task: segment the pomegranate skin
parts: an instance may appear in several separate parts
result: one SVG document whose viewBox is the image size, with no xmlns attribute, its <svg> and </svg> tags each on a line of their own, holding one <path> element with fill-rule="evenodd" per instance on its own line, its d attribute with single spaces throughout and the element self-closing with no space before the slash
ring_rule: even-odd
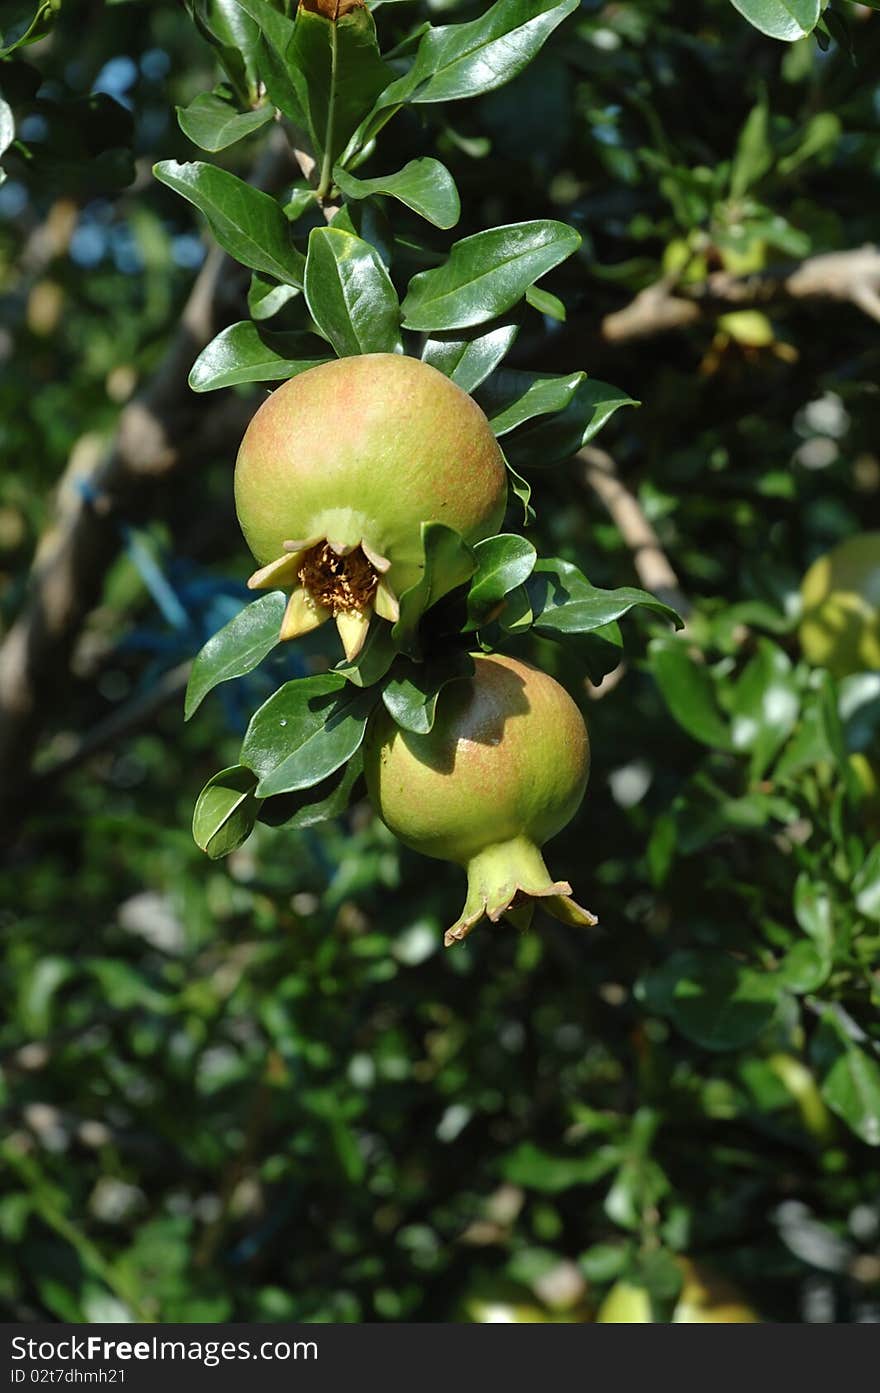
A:
<svg viewBox="0 0 880 1393">
<path fill-rule="evenodd" d="M 389 560 L 388 582 L 397 595 L 417 581 L 422 567 L 421 522 L 444 522 L 471 544 L 497 532 L 505 513 L 507 484 L 504 460 L 486 417 L 471 397 L 435 368 L 409 356 L 372 353 L 320 365 L 294 377 L 271 394 L 252 418 L 240 447 L 235 472 L 236 509 L 244 535 L 256 559 L 264 566 L 283 555 L 285 541 L 323 539 L 339 546 L 355 547 L 365 541 L 370 551 Z"/>
<path fill-rule="evenodd" d="M 368 792 L 381 819 L 404 844 L 425 855 L 461 864 L 468 869 L 469 891 L 464 913 L 446 935 L 447 944 L 463 937 L 484 915 L 494 921 L 504 915 L 520 925 L 528 924 L 537 897 L 548 911 L 567 922 L 595 924 L 595 918 L 571 901 L 567 883 L 551 881 L 539 848 L 570 821 L 582 801 L 589 774 L 589 739 L 582 715 L 566 691 L 546 673 L 507 655 L 474 655 L 475 676 L 448 685 L 440 694 L 433 731 L 421 736 L 399 729 L 381 707 L 371 719 L 363 749 Z"/>
</svg>

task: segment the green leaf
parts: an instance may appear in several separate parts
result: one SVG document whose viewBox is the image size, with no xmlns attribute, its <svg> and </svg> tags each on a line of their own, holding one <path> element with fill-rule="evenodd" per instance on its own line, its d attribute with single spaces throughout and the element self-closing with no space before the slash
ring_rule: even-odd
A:
<svg viewBox="0 0 880 1393">
<path fill-rule="evenodd" d="M 526 586 L 534 614 L 536 631 L 556 638 L 571 634 L 587 634 L 603 628 L 625 615 L 636 606 L 644 607 L 681 627 L 683 622 L 673 609 L 646 592 L 632 587 L 604 590 L 592 586 L 576 565 L 554 558 L 538 561 Z"/>
<path fill-rule="evenodd" d="M 732 199 L 741 200 L 751 187 L 761 179 L 773 165 L 773 152 L 769 137 L 769 113 L 765 95 L 752 109 L 740 133 L 731 169 L 730 191 Z"/>
<path fill-rule="evenodd" d="M 302 830 L 340 816 L 348 806 L 354 789 L 362 773 L 362 757 L 359 750 L 340 768 L 326 778 L 308 788 L 266 799 L 260 808 L 258 820 L 274 827 L 282 826 L 289 830 Z"/>
<path fill-rule="evenodd" d="M 364 201 L 344 203 L 331 220 L 330 226 L 336 230 L 343 231 L 361 238 L 375 249 L 386 269 L 390 269 L 394 247 L 394 236 L 389 219 L 382 205 L 372 199 Z"/>
<path fill-rule="evenodd" d="M 305 272 L 305 293 L 310 313 L 321 331 L 329 340 L 340 357 L 368 353 L 401 351 L 399 302 L 388 273 L 375 249 L 360 238 L 335 228 L 315 228 L 310 235 Z"/>
<path fill-rule="evenodd" d="M 349 198 L 361 200 L 374 195 L 388 195 L 398 200 L 435 226 L 445 229 L 453 227 L 460 218 L 460 200 L 454 180 L 447 168 L 436 159 L 425 157 L 411 161 L 395 174 L 362 180 L 338 167 L 334 169 L 333 178 L 336 185 Z"/>
<path fill-rule="evenodd" d="M 373 18 L 364 6 L 353 9 L 335 21 L 302 6 L 298 10 L 292 36 L 285 52 L 285 63 L 303 112 L 320 174 L 319 189 L 323 195 L 329 188 L 332 169 L 358 126 L 367 115 L 394 73 L 380 56 Z M 255 0 L 243 0 L 247 9 L 253 10 Z"/>
<path fill-rule="evenodd" d="M 537 557 L 536 548 L 524 538 L 514 534 L 501 534 L 476 544 L 473 551 L 478 564 L 467 595 L 468 621 L 467 630 L 472 630 L 489 620 L 508 594 L 528 580 L 534 569 Z"/>
<path fill-rule="evenodd" d="M 267 0 L 235 0 L 235 5 L 246 13 L 257 26 L 266 40 L 273 48 L 280 58 L 286 59 L 293 40 L 295 26 L 293 21 Z"/>
<path fill-rule="evenodd" d="M 853 883 L 854 902 L 857 910 L 864 917 L 874 922 L 880 922 L 880 843 L 873 846 L 865 861 L 855 876 Z"/>
<path fill-rule="evenodd" d="M 392 638 L 392 629 L 388 623 L 374 616 L 365 643 L 357 657 L 351 662 L 343 660 L 335 665 L 333 671 L 341 674 L 356 686 L 366 688 L 381 680 L 399 652 Z"/>
<path fill-rule="evenodd" d="M 751 751 L 751 778 L 760 778 L 793 730 L 800 711 L 800 699 L 790 660 L 782 650 L 769 640 L 761 639 L 758 643 L 758 652 L 744 670 L 732 692 L 731 711 L 732 718 L 731 737 L 734 749 Z"/>
<path fill-rule="evenodd" d="M 803 770 L 825 761 L 830 761 L 842 769 L 846 764 L 847 753 L 837 709 L 834 685 L 829 675 L 825 674 L 818 690 L 807 695 L 799 723 L 775 766 L 774 779 L 778 781 L 790 779 Z"/>
<path fill-rule="evenodd" d="M 578 388 L 586 379 L 586 373 L 577 372 L 568 376 L 544 375 L 507 369 L 503 369 L 490 377 L 476 397 L 488 416 L 496 437 L 501 437 L 535 417 L 563 411 L 572 401 Z"/>
<path fill-rule="evenodd" d="M 549 291 L 533 285 L 528 288 L 525 293 L 525 301 L 543 315 L 561 323 L 566 322 L 567 312 L 563 301 Z"/>
<path fill-rule="evenodd" d="M 419 734 L 428 734 L 433 726 L 439 692 L 451 682 L 473 676 L 474 664 L 472 657 L 462 650 L 454 650 L 449 653 L 431 659 L 423 663 L 416 663 L 404 658 L 398 659 L 392 676 L 383 689 L 382 696 L 383 703 L 397 725 L 403 729 Z"/>
<path fill-rule="evenodd" d="M 504 1177 L 509 1183 L 546 1194 L 558 1194 L 576 1186 L 593 1184 L 616 1167 L 622 1158 L 619 1146 L 603 1145 L 592 1149 L 588 1156 L 559 1157 L 546 1153 L 530 1142 L 523 1142 L 516 1150 L 503 1160 L 501 1169 Z"/>
<path fill-rule="evenodd" d="M 536 55 L 554 29 L 578 8 L 579 0 L 498 0 L 486 13 L 472 22 L 431 28 L 421 38 L 412 69 L 382 94 L 381 105 L 386 106 L 404 101 L 430 103 L 472 97 L 498 88 L 520 73 Z"/>
<path fill-rule="evenodd" d="M 789 42 L 803 38 L 814 29 L 819 19 L 821 10 L 821 0 L 731 0 L 736 9 L 757 29 L 771 37 Z"/>
<path fill-rule="evenodd" d="M 676 951 L 640 985 L 639 995 L 649 1009 L 668 1017 L 688 1040 L 706 1049 L 723 1051 L 743 1048 L 764 1031 L 773 1018 L 781 984 L 770 974 L 759 973 L 720 951 L 689 949 Z"/>
<path fill-rule="evenodd" d="M 259 52 L 260 36 L 258 27 L 235 0 L 189 0 L 187 5 L 200 32 L 216 48 L 218 56 L 234 87 L 244 101 L 254 100 L 258 87 L 256 60 Z"/>
<path fill-rule="evenodd" d="M 523 524 L 527 525 L 535 518 L 535 513 L 530 504 L 531 494 L 531 487 L 528 481 L 520 475 L 506 458 L 509 486 L 511 491 L 521 504 L 523 511 Z"/>
<path fill-rule="evenodd" d="M 164 161 L 153 166 L 156 177 L 199 209 L 206 217 L 216 240 L 222 248 L 244 265 L 287 284 L 302 288 L 305 263 L 303 256 L 293 245 L 290 226 L 279 205 L 274 199 L 223 169 L 200 162 L 180 164 L 175 161 Z"/>
<path fill-rule="evenodd" d="M 850 1043 L 838 1057 L 825 1077 L 821 1087 L 822 1096 L 832 1111 L 848 1125 L 854 1133 L 870 1146 L 880 1146 L 880 1066 L 875 1059 L 857 1046 Z"/>
<path fill-rule="evenodd" d="M 221 771 L 210 779 L 200 794 L 195 807 L 192 827 L 194 842 L 212 859 L 219 859 L 228 855 L 244 842 L 253 830 L 260 807 L 260 801 L 255 795 L 257 779 L 250 769 L 237 765 Z"/>
<path fill-rule="evenodd" d="M 814 883 L 806 872 L 802 872 L 796 881 L 794 895 L 794 908 L 795 916 L 800 927 L 812 940 L 824 958 L 829 956 L 832 950 L 834 941 L 833 918 L 833 903 L 826 886 Z"/>
<path fill-rule="evenodd" d="M 375 689 L 365 691 L 352 686 L 340 674 L 329 673 L 287 682 L 252 717 L 242 744 L 241 761 L 259 776 L 257 792 L 261 798 L 309 787 L 328 777 L 360 748 L 369 712 L 379 696 Z"/>
<path fill-rule="evenodd" d="M 275 115 L 275 108 L 269 104 L 241 113 L 233 100 L 216 90 L 211 93 L 201 93 L 185 108 L 177 107 L 178 122 L 185 135 L 204 150 L 215 152 L 224 149 L 267 124 Z"/>
<path fill-rule="evenodd" d="M 453 244 L 448 260 L 440 267 L 419 273 L 412 278 L 402 307 L 405 327 L 429 331 L 461 328 L 482 323 L 508 310 L 521 298 L 527 287 L 572 254 L 581 243 L 580 233 L 566 224 L 551 220 L 537 220 L 494 228 L 463 239 Z"/>
<path fill-rule="evenodd" d="M 261 276 L 255 271 L 252 275 L 248 293 L 248 309 L 253 320 L 260 321 L 271 318 L 281 310 L 289 301 L 300 293 L 297 288 L 289 285 L 281 284 Z"/>
<path fill-rule="evenodd" d="M 733 748 L 730 734 L 716 703 L 714 685 L 707 669 L 693 660 L 683 644 L 659 638 L 650 644 L 651 668 L 671 715 L 689 735 L 712 748 L 727 750 Z"/>
<path fill-rule="evenodd" d="M 518 332 L 518 325 L 502 325 L 485 332 L 474 332 L 469 335 L 453 334 L 438 334 L 427 339 L 423 348 L 422 359 L 449 377 L 465 391 L 471 393 L 488 377 L 510 349 Z"/>
<path fill-rule="evenodd" d="M 18 48 L 34 42 L 50 31 L 61 0 L 12 0 L 7 1 L 0 12 L 0 59 Z"/>
<path fill-rule="evenodd" d="M 511 465 L 518 470 L 559 464 L 568 460 L 595 437 L 615 412 L 622 407 L 639 405 L 638 401 L 610 384 L 589 378 L 577 387 L 569 405 L 556 415 L 526 427 L 506 441 L 505 452 Z"/>
<path fill-rule="evenodd" d="M 298 332 L 275 333 L 260 327 L 248 320 L 239 322 L 223 330 L 201 352 L 190 372 L 189 384 L 194 392 L 205 392 L 244 383 L 286 380 L 330 359 L 321 341 L 312 335 Z"/>
<path fill-rule="evenodd" d="M 477 566 L 474 550 L 464 542 L 460 534 L 443 524 L 431 522 L 421 524 L 421 534 L 425 560 L 422 578 L 400 596 L 400 616 L 392 631 L 395 641 L 404 652 L 411 652 L 415 647 L 419 620 L 428 608 L 457 586 L 462 584 L 472 576 Z"/>
<path fill-rule="evenodd" d="M 280 641 L 280 630 L 287 599 L 283 592 L 275 591 L 263 596 L 246 606 L 208 641 L 194 660 L 185 697 L 185 719 L 189 720 L 209 692 L 219 684 L 244 675 L 253 670 Z"/>
<path fill-rule="evenodd" d="M 261 34 L 258 49 L 258 66 L 263 85 L 270 102 L 291 122 L 295 132 L 303 132 L 303 140 L 308 126 L 308 120 L 290 70 L 274 44 Z"/>
</svg>

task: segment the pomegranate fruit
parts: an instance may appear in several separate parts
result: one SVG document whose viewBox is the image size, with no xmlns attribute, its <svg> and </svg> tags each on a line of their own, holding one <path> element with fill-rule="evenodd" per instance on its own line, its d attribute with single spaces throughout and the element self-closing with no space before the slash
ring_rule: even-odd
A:
<svg viewBox="0 0 880 1393">
<path fill-rule="evenodd" d="M 880 532 L 870 532 L 848 538 L 812 564 L 801 583 L 803 614 L 799 634 L 802 651 L 809 662 L 826 668 L 840 678 L 862 671 L 880 669 Z"/>
<path fill-rule="evenodd" d="M 243 533 L 261 568 L 249 579 L 250 588 L 283 588 L 291 592 L 280 633 L 283 640 L 297 637 L 333 617 L 349 660 L 361 650 L 373 612 L 393 623 L 399 615 L 398 596 L 419 581 L 424 565 L 420 524 L 443 522 L 472 544 L 498 532 L 506 506 L 506 468 L 487 418 L 472 398 L 432 366 L 403 355 L 370 354 L 319 365 L 282 384 L 259 408 L 244 434 L 235 469 L 235 503 Z"/>
<path fill-rule="evenodd" d="M 426 855 L 458 863 L 467 869 L 469 893 L 461 917 L 445 934 L 446 947 L 463 938 L 484 917 L 495 923 L 504 915 L 521 928 L 529 925 L 537 898 L 551 915 L 571 924 L 595 924 L 597 919 L 572 901 L 570 884 L 552 881 L 539 848 L 569 822 L 583 799 L 589 772 L 589 740 L 582 715 L 568 693 L 550 676 L 512 657 L 476 654 L 474 676 L 448 684 L 440 693 L 432 731 L 421 736 L 398 728 L 382 707 L 370 719 L 364 749 L 366 782 L 373 804 L 383 821 L 404 844 Z"/>
</svg>

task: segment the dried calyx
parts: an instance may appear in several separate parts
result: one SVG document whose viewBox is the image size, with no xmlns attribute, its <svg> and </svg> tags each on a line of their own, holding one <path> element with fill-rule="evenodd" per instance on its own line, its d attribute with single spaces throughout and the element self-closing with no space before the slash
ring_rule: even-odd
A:
<svg viewBox="0 0 880 1393">
<path fill-rule="evenodd" d="M 399 617 L 398 601 L 386 578 L 390 562 L 363 541 L 353 546 L 325 540 L 311 539 L 306 541 L 285 541 L 283 555 L 254 573 L 247 582 L 250 589 L 291 588 L 281 628 L 281 640 L 293 639 L 313 630 L 331 618 L 335 621 L 347 660 L 354 661 L 363 646 L 373 612 L 392 623 Z"/>
</svg>

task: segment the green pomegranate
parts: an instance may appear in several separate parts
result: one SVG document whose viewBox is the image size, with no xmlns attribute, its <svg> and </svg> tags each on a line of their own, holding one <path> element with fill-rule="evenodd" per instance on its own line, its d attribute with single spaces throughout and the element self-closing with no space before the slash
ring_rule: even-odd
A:
<svg viewBox="0 0 880 1393">
<path fill-rule="evenodd" d="M 595 925 L 596 918 L 573 902 L 569 884 L 552 881 L 539 849 L 569 822 L 582 801 L 589 773 L 589 741 L 583 718 L 567 692 L 547 674 L 510 656 L 476 654 L 474 676 L 448 684 L 440 693 L 434 727 L 421 736 L 399 729 L 381 707 L 370 720 L 364 747 L 367 788 L 380 817 L 402 842 L 425 855 L 454 862 L 468 869 L 468 893 L 462 916 L 445 934 L 446 947 L 463 938 L 484 917 L 495 923 L 504 915 L 521 928 L 530 924 L 536 897 L 549 913 L 567 923 Z"/>
<path fill-rule="evenodd" d="M 432 366 L 403 355 L 369 354 L 318 365 L 283 384 L 260 407 L 247 428 L 236 462 L 235 494 L 238 517 L 246 539 L 261 568 L 249 579 L 250 588 L 283 588 L 291 591 L 280 634 L 284 640 L 307 632 L 333 617 L 349 660 L 361 650 L 373 612 L 393 623 L 399 613 L 398 596 L 419 581 L 424 566 L 421 523 L 443 522 L 472 544 L 498 532 L 506 507 L 505 463 L 486 416 L 469 395 Z"/>
<path fill-rule="evenodd" d="M 806 573 L 801 586 L 803 613 L 799 636 L 804 655 L 813 665 L 827 667 L 838 678 L 858 672 L 880 669 L 880 532 L 870 532 L 848 538 L 816 561 Z"/>
</svg>

